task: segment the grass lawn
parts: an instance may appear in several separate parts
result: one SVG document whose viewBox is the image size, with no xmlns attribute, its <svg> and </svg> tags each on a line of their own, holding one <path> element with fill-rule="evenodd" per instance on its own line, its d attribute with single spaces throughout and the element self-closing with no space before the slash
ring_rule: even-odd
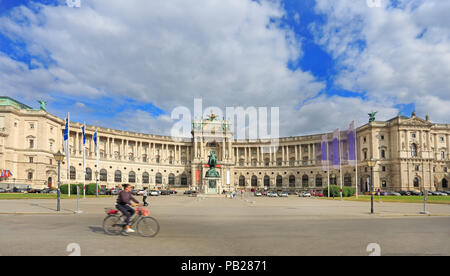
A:
<svg viewBox="0 0 450 276">
<path fill-rule="evenodd" d="M 374 202 L 378 201 L 380 198 L 380 201 L 385 202 L 391 202 L 412 203 L 423 203 L 425 197 L 421 196 L 383 196 L 377 197 L 379 196 L 374 196 Z M 427 203 L 442 204 L 450 204 L 450 196 L 428 196 L 428 198 Z M 355 201 L 366 202 L 371 200 L 371 196 L 359 196 L 357 200 L 356 197 L 343 198 L 345 199 L 343 200 L 351 201 Z M 332 198 L 320 198 L 323 199 L 332 200 L 334 199 Z M 341 198 L 337 197 L 333 200 L 341 200 L 339 199 Z"/>
<path fill-rule="evenodd" d="M 56 199 L 58 195 L 54 194 L 39 194 L 12 193 L 0 193 L 0 200 L 5 199 Z M 114 196 L 99 195 L 99 198 L 107 198 L 116 197 Z M 61 194 L 61 199 L 69 199 L 68 195 Z M 86 195 L 86 198 L 94 198 L 97 196 L 93 195 Z M 75 195 L 71 195 L 70 199 L 75 199 L 78 197 Z M 84 196 L 80 195 L 80 199 Z"/>
</svg>

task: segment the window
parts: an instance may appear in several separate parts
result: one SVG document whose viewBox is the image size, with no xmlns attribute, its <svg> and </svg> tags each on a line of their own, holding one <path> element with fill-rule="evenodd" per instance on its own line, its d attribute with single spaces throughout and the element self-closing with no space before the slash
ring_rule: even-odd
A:
<svg viewBox="0 0 450 276">
<path fill-rule="evenodd" d="M 28 172 L 28 180 L 32 180 L 33 178 L 33 173 L 32 172 Z"/>
<path fill-rule="evenodd" d="M 14 122 L 14 127 L 17 127 L 18 125 L 18 123 L 16 122 Z"/>
<path fill-rule="evenodd" d="M 30 125 L 29 123 L 30 129 L 34 129 L 34 123 L 30 123 Z"/>
<path fill-rule="evenodd" d="M 142 179 L 143 184 L 149 184 L 149 175 L 146 171 L 144 174 L 143 172 Z"/>
<path fill-rule="evenodd" d="M 385 172 L 386 171 L 386 167 L 384 166 L 382 166 L 382 171 Z"/>
<path fill-rule="evenodd" d="M 49 159 L 49 164 L 52 165 L 53 161 L 52 159 Z"/>
<path fill-rule="evenodd" d="M 86 168 L 86 171 L 85 180 L 90 181 L 92 180 L 92 170 L 90 168 Z"/>
<path fill-rule="evenodd" d="M 416 186 L 416 188 L 420 186 L 420 182 L 418 178 L 416 178 L 418 177 L 414 178 L 413 184 L 415 188 Z"/>
<path fill-rule="evenodd" d="M 381 140 L 384 140 L 384 135 L 381 135 Z"/>
<path fill-rule="evenodd" d="M 136 183 L 136 175 L 134 171 L 130 171 L 129 174 L 129 183 Z"/>
<path fill-rule="evenodd" d="M 239 186 L 241 187 L 245 187 L 245 177 L 244 176 L 240 176 L 239 179 Z"/>
<path fill-rule="evenodd" d="M 318 187 L 322 187 L 323 184 L 321 183 L 323 183 L 322 178 L 322 176 L 318 175 L 316 177 L 316 186 Z"/>
<path fill-rule="evenodd" d="M 420 170 L 420 166 L 418 165 L 415 166 L 415 171 L 419 171 Z"/>
<path fill-rule="evenodd" d="M 292 174 L 289 178 L 289 187 L 295 187 L 295 176 L 293 175 Z"/>
<path fill-rule="evenodd" d="M 441 153 L 441 159 L 445 159 L 445 153 L 443 150 Z"/>
<path fill-rule="evenodd" d="M 256 176 L 252 176 L 251 185 L 253 187 L 257 187 L 257 185 L 258 181 Z"/>
<path fill-rule="evenodd" d="M 411 151 L 412 157 L 417 157 L 417 146 L 414 142 L 411 146 Z"/>
<path fill-rule="evenodd" d="M 365 136 L 363 139 L 364 144 L 365 143 L 366 143 L 367 140 Z"/>
<path fill-rule="evenodd" d="M 352 178 L 351 176 L 347 174 L 347 175 L 344 176 L 344 186 L 351 186 L 352 184 Z"/>
<path fill-rule="evenodd" d="M 270 177 L 266 175 L 264 177 L 264 185 L 265 187 L 269 187 L 270 185 Z"/>
<path fill-rule="evenodd" d="M 443 170 L 446 174 L 448 171 L 447 167 L 444 167 Z"/>
<path fill-rule="evenodd" d="M 444 142 L 445 140 L 443 136 L 440 137 L 440 142 Z"/>
<path fill-rule="evenodd" d="M 105 169 L 101 169 L 103 170 L 100 170 L 100 181 L 105 182 L 107 181 L 107 171 Z"/>
<path fill-rule="evenodd" d="M 387 187 L 387 182 L 384 180 L 382 180 L 382 187 L 385 188 Z"/>
<path fill-rule="evenodd" d="M 33 160 L 34 162 L 34 158 L 33 157 L 29 157 L 29 163 L 34 163 Z"/>
<path fill-rule="evenodd" d="M 187 184 L 187 178 L 186 174 L 182 174 L 181 177 L 181 185 L 183 186 L 187 186 L 188 182 Z"/>
<path fill-rule="evenodd" d="M 32 149 L 34 148 L 34 141 L 35 140 L 31 139 L 29 141 L 29 148 Z"/>
<path fill-rule="evenodd" d="M 384 159 L 386 155 L 385 154 L 385 150 L 383 149 L 382 148 L 381 152 L 380 156 L 381 154 L 381 159 Z"/>
<path fill-rule="evenodd" d="M 411 136 L 413 139 L 416 138 L 416 134 L 414 133 L 412 133 Z"/>
<path fill-rule="evenodd" d="M 118 183 L 122 182 L 122 175 L 120 170 L 116 170 L 118 171 L 115 171 L 114 176 L 114 182 Z"/>
<path fill-rule="evenodd" d="M 309 177 L 305 174 L 304 176 L 303 174 L 302 181 L 302 186 L 304 187 L 308 187 L 309 185 Z"/>
<path fill-rule="evenodd" d="M 162 184 L 162 175 L 161 173 L 157 173 L 155 177 L 155 184 L 158 185 Z"/>
<path fill-rule="evenodd" d="M 53 142 L 50 142 L 50 144 L 49 149 L 51 153 L 53 150 Z"/>
<path fill-rule="evenodd" d="M 76 178 L 76 171 L 75 167 L 71 166 L 70 169 L 70 178 L 71 180 L 75 180 Z"/>
<path fill-rule="evenodd" d="M 282 187 L 282 176 L 280 175 L 278 175 L 276 179 L 276 186 L 278 187 Z"/>
<path fill-rule="evenodd" d="M 170 173 L 172 174 L 169 174 L 168 180 L 168 184 L 171 185 L 175 185 L 175 178 L 174 174 Z"/>
<path fill-rule="evenodd" d="M 445 179 L 443 179 L 442 182 L 442 188 L 448 188 L 448 181 Z"/>
</svg>

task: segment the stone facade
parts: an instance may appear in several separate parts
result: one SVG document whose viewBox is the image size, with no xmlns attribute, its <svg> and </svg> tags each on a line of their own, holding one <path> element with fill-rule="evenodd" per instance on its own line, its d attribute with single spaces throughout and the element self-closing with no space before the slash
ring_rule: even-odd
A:
<svg viewBox="0 0 450 276">
<path fill-rule="evenodd" d="M 111 188 L 127 182 L 138 189 L 144 187 L 159 189 L 176 188 L 205 190 L 203 182 L 210 150 L 214 150 L 218 158 L 220 179 L 217 192 L 239 189 L 302 190 L 320 190 L 327 186 L 327 172 L 323 170 L 321 163 L 321 146 L 322 134 L 305 136 L 280 138 L 275 141 L 255 140 L 234 140 L 231 123 L 212 117 L 192 123 L 192 139 L 179 139 L 171 137 L 137 133 L 86 125 L 86 151 L 87 183 L 95 183 L 95 176 L 98 171 L 99 185 Z M 360 193 L 368 190 L 367 179 L 371 175 L 367 160 L 377 160 L 374 170 L 374 187 L 383 191 L 418 190 L 448 190 L 450 159 L 450 125 L 431 123 L 429 118 L 423 119 L 412 114 L 410 118 L 399 116 L 385 122 L 376 121 L 357 128 L 358 181 L 355 181 L 355 167 L 342 163 L 342 178 L 338 170 L 330 168 L 330 183 L 355 187 L 357 182 Z M 57 187 L 57 165 L 52 154 L 63 149 L 64 120 L 42 110 L 35 110 L 7 97 L 0 97 L 0 169 L 10 170 L 13 175 L 0 181 L 0 186 L 22 185 L 35 188 Z M 83 183 L 81 123 L 70 122 L 70 149 L 71 183 Z M 92 136 L 97 129 L 99 135 L 100 162 L 97 170 L 95 151 Z M 68 171 L 66 161 L 61 166 L 61 183 L 68 183 Z M 346 140 L 341 140 L 342 146 L 346 148 Z"/>
</svg>

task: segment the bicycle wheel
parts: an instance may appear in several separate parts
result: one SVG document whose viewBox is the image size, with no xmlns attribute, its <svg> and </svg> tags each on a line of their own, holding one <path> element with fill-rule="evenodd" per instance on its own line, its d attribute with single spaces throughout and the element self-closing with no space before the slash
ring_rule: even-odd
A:
<svg viewBox="0 0 450 276">
<path fill-rule="evenodd" d="M 103 228 L 106 234 L 113 235 L 119 235 L 123 230 L 124 223 L 123 222 L 120 218 L 119 216 L 112 215 L 105 217 L 103 224 Z"/>
<path fill-rule="evenodd" d="M 159 222 L 158 224 L 157 220 L 152 217 L 142 217 L 138 222 L 136 227 L 139 234 L 145 237 L 153 237 L 157 235 L 160 229 Z"/>
</svg>

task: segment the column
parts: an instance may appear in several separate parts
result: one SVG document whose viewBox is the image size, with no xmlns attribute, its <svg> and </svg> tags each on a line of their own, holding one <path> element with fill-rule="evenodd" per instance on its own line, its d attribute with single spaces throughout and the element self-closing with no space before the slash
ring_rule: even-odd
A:
<svg viewBox="0 0 450 276">
<path fill-rule="evenodd" d="M 438 140 L 439 138 L 437 134 L 434 134 L 434 159 L 437 160 L 438 158 Z"/>
<path fill-rule="evenodd" d="M 301 144 L 299 146 L 299 161 L 302 166 L 303 164 L 303 148 Z"/>
<path fill-rule="evenodd" d="M 230 159 L 231 161 L 232 157 L 232 139 L 230 136 L 228 139 L 228 148 L 229 146 L 228 155 L 228 159 Z"/>
<path fill-rule="evenodd" d="M 286 164 L 285 159 L 285 150 L 286 146 L 283 145 L 282 148 L 282 166 L 284 166 Z"/>
<path fill-rule="evenodd" d="M 260 164 L 260 147 L 259 146 L 256 148 L 257 152 L 257 166 L 261 165 Z"/>
<path fill-rule="evenodd" d="M 316 157 L 315 144 L 312 144 L 312 164 L 316 164 Z"/>
<path fill-rule="evenodd" d="M 294 164 L 297 165 L 298 163 L 298 145 L 295 145 L 294 148 L 295 153 L 295 157 Z"/>
<path fill-rule="evenodd" d="M 248 163 L 247 148 L 248 147 L 244 147 L 244 165 L 245 167 Z"/>
<path fill-rule="evenodd" d="M 447 147 L 446 148 L 447 156 L 447 160 L 450 159 L 450 139 L 449 141 L 450 136 L 448 133 L 446 136 Z"/>
<path fill-rule="evenodd" d="M 200 148 L 201 146 L 200 158 L 203 158 L 204 152 L 203 153 L 204 149 L 203 144 L 203 139 L 201 136 L 200 141 Z"/>
</svg>

